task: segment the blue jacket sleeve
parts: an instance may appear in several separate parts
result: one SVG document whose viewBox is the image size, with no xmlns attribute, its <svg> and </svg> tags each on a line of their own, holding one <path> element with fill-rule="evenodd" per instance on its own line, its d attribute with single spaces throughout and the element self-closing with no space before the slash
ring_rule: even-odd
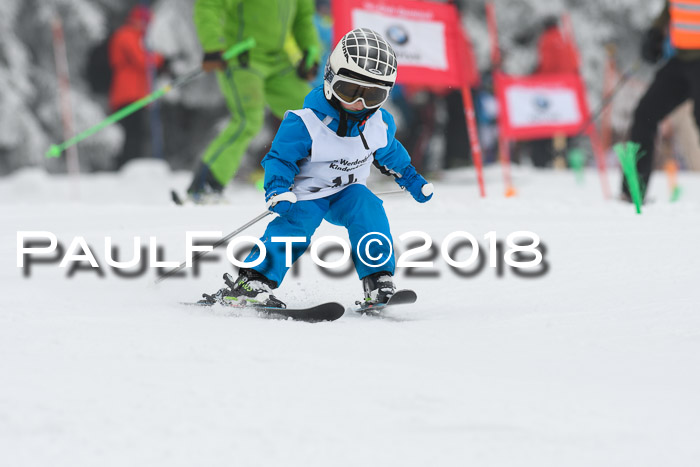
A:
<svg viewBox="0 0 700 467">
<path fill-rule="evenodd" d="M 412 166 L 410 157 L 407 151 L 401 143 L 395 138 L 396 126 L 392 115 L 384 109 L 380 109 L 383 120 L 387 126 L 387 145 L 383 148 L 378 149 L 375 153 L 375 163 L 383 173 L 394 175 L 397 179 L 397 183 L 401 184 L 401 180 L 404 176 L 416 174 L 415 168 Z"/>
<path fill-rule="evenodd" d="M 292 186 L 295 177 L 299 172 L 297 162 L 309 156 L 311 148 L 311 138 L 302 119 L 294 113 L 288 113 L 281 124 L 268 153 L 263 159 L 261 164 L 265 170 L 264 187 L 266 192 L 275 187 L 286 189 Z"/>
</svg>

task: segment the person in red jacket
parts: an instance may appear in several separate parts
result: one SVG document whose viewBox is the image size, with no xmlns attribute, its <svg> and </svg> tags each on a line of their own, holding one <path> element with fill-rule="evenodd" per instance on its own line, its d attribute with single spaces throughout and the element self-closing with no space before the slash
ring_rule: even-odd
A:
<svg viewBox="0 0 700 467">
<path fill-rule="evenodd" d="M 164 58 L 159 54 L 147 51 L 144 45 L 144 39 L 147 29 L 152 17 L 150 9 L 144 6 L 136 6 L 130 12 L 124 25 L 117 29 L 111 38 L 109 44 L 109 61 L 112 71 L 112 78 L 109 95 L 109 102 L 112 112 L 116 111 L 144 97 L 149 94 L 149 68 L 153 66 L 157 69 L 163 67 L 165 62 Z M 129 160 L 141 156 L 148 152 L 148 144 L 149 138 L 147 113 L 141 110 L 119 121 L 125 132 L 125 141 L 120 155 L 117 160 L 117 169 Z"/>
<path fill-rule="evenodd" d="M 565 38 L 558 24 L 558 19 L 552 16 L 545 19 L 543 23 L 543 31 L 539 39 L 538 46 L 538 50 L 539 64 L 534 74 L 578 74 L 578 65 L 576 59 L 576 53 L 570 41 Z"/>
<path fill-rule="evenodd" d="M 565 37 L 559 25 L 559 19 L 555 16 L 547 16 L 542 22 L 542 31 L 538 40 L 538 64 L 533 75 L 555 75 L 578 74 L 577 54 L 573 43 Z M 534 166 L 540 168 L 558 164 L 557 154 L 565 153 L 571 142 L 571 138 L 558 139 L 555 135 L 555 138 L 537 139 L 521 143 L 521 147 L 530 154 L 530 158 Z M 564 143 L 559 147 L 559 140 Z M 563 158 L 558 159 L 563 162 Z"/>
</svg>

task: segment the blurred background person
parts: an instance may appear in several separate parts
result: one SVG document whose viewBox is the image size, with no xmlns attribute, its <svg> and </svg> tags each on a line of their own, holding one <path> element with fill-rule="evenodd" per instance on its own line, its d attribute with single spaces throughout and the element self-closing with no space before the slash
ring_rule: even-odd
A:
<svg viewBox="0 0 700 467">
<path fill-rule="evenodd" d="M 533 74 L 578 74 L 579 70 L 576 58 L 576 52 L 571 42 L 564 35 L 560 27 L 558 17 L 554 16 L 548 16 L 543 19 L 542 24 L 542 32 L 539 38 L 537 47 L 538 51 L 538 65 Z"/>
<path fill-rule="evenodd" d="M 630 140 L 640 145 L 640 156 L 637 166 L 643 199 L 645 196 L 654 163 L 654 147 L 659 123 L 675 109 L 690 98 L 694 103 L 694 116 L 696 124 L 700 126 L 700 0 L 667 0 L 663 9 L 643 38 L 641 54 L 645 61 L 654 64 L 661 60 L 664 54 L 664 45 L 668 36 L 675 53 L 656 73 L 654 80 L 639 103 L 634 114 L 630 132 Z M 631 202 L 631 195 L 625 180 L 623 179 L 621 198 Z"/>
<path fill-rule="evenodd" d="M 261 190 L 263 186 L 264 174 L 261 164 L 264 157 L 269 151 L 273 137 L 281 124 L 282 120 L 268 110 L 265 115 L 265 119 L 262 130 L 253 139 L 249 145 L 246 154 L 242 159 L 234 176 L 235 180 L 246 180 L 253 184 Z M 316 10 L 314 16 L 314 24 L 320 40 L 319 63 L 326 63 L 329 55 L 332 43 L 332 20 L 329 0 L 315 0 Z M 299 47 L 291 32 L 285 41 L 284 49 L 292 62 L 302 65 L 303 52 Z M 325 68 L 318 66 L 315 77 L 309 82 L 312 88 L 323 84 Z"/>
<path fill-rule="evenodd" d="M 314 24 L 315 6 L 313 0 L 260 0 L 243 4 L 240 0 L 197 0 L 194 9 L 194 21 L 204 53 L 202 68 L 207 72 L 216 71 L 220 89 L 226 100 L 231 116 L 229 124 L 211 143 L 204 153 L 188 190 L 188 198 L 196 203 L 216 202 L 221 199 L 223 189 L 235 174 L 250 142 L 263 126 L 265 106 L 269 106 L 274 116 L 281 119 L 286 110 L 301 108 L 310 87 L 306 81 L 314 79 L 318 70 L 319 39 Z M 236 43 L 251 37 L 257 41 L 254 49 L 228 62 L 223 59 L 222 53 Z M 298 64 L 293 64 L 284 49 L 285 41 L 291 33 L 303 55 Z"/>
<path fill-rule="evenodd" d="M 533 75 L 562 75 L 569 74 L 578 75 L 579 71 L 576 56 L 576 51 L 571 41 L 567 39 L 561 30 L 558 17 L 554 16 L 547 16 L 542 20 L 540 33 L 537 44 L 537 56 L 538 62 Z M 570 139 L 562 135 L 557 135 L 553 138 L 539 139 L 519 143 L 518 147 L 529 154 L 532 163 L 535 167 L 542 168 L 552 165 L 557 155 L 565 154 L 568 147 L 571 143 Z M 557 165 L 566 163 L 561 158 Z"/>
<path fill-rule="evenodd" d="M 681 167 L 695 171 L 700 171 L 700 126 L 696 126 L 693 115 L 694 107 L 693 102 L 688 101 L 672 112 L 669 118 L 675 140 L 674 148 L 672 156 L 678 159 Z M 654 166 L 659 167 L 658 163 Z"/>
<path fill-rule="evenodd" d="M 320 39 L 320 55 L 319 63 L 326 63 L 332 49 L 333 43 L 333 21 L 331 9 L 330 0 L 315 0 L 316 12 L 314 16 L 314 23 Z M 317 73 L 311 84 L 312 88 L 323 84 L 325 68 L 320 66 Z"/>
<path fill-rule="evenodd" d="M 152 15 L 148 7 L 139 5 L 132 8 L 125 23 L 113 33 L 109 41 L 109 62 L 111 69 L 111 80 L 109 94 L 110 111 L 114 112 L 150 94 L 149 67 L 163 68 L 167 61 L 160 54 L 148 51 L 143 43 Z M 121 168 L 128 160 L 150 154 L 150 126 L 147 112 L 142 109 L 124 118 L 119 123 L 125 131 L 125 138 L 122 150 L 116 161 L 116 169 Z"/>
</svg>

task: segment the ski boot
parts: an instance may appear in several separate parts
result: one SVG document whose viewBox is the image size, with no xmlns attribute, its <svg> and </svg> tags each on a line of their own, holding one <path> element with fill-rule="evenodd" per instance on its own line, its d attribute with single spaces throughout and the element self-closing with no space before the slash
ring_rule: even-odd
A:
<svg viewBox="0 0 700 467">
<path fill-rule="evenodd" d="M 192 204 L 199 205 L 214 205 L 229 204 L 221 191 L 217 191 L 211 190 L 213 191 L 187 192 L 187 201 Z"/>
<path fill-rule="evenodd" d="M 231 275 L 226 273 L 222 276 L 227 286 L 212 294 L 203 294 L 203 299 L 197 303 L 204 305 L 222 304 L 222 305 L 242 307 L 247 306 L 254 306 L 280 308 L 286 308 L 286 304 L 275 297 L 272 293 L 272 290 L 277 284 L 269 280 L 257 271 L 250 269 L 240 269 L 238 278 L 234 281 Z"/>
<path fill-rule="evenodd" d="M 371 305 L 388 302 L 390 297 L 395 293 L 395 286 L 393 282 L 391 273 L 385 271 L 381 271 L 365 277 L 362 280 L 365 296 L 364 303 L 358 302 L 361 305 Z"/>
<path fill-rule="evenodd" d="M 214 176 L 206 164 L 201 163 L 196 171 L 191 184 L 187 190 L 187 200 L 191 203 L 199 205 L 205 205 L 226 204 L 226 200 L 223 194 L 224 187 Z"/>
</svg>

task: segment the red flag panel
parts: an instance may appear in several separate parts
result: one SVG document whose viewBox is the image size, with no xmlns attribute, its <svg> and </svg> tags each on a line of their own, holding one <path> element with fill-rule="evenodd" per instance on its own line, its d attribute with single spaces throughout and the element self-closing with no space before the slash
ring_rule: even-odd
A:
<svg viewBox="0 0 700 467">
<path fill-rule="evenodd" d="M 589 117 L 589 112 L 586 100 L 584 84 L 580 76 L 574 74 L 552 75 L 511 76 L 496 72 L 494 76 L 496 93 L 500 109 L 499 124 L 504 137 L 514 140 L 548 138 L 558 133 L 570 136 L 579 134 Z"/>
<path fill-rule="evenodd" d="M 396 53 L 399 65 L 397 82 L 402 84 L 453 87 L 460 87 L 467 77 L 462 75 L 465 54 L 458 13 L 454 5 L 410 0 L 333 0 L 333 7 L 335 44 L 339 41 L 345 33 L 355 28 L 365 27 L 374 30 L 389 40 Z"/>
</svg>

